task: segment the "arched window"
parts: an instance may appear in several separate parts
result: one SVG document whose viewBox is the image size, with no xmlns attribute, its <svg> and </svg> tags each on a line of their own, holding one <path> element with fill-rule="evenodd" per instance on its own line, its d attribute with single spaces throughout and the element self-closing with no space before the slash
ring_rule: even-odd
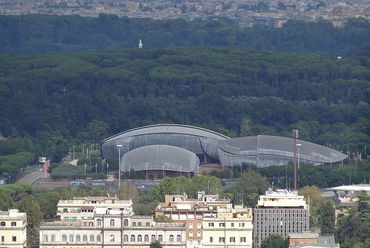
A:
<svg viewBox="0 0 370 248">
<path fill-rule="evenodd" d="M 73 240 L 73 235 L 71 233 L 69 236 L 69 242 L 73 242 L 74 238 Z"/>
<path fill-rule="evenodd" d="M 90 242 L 94 242 L 94 235 L 90 235 Z"/>
<path fill-rule="evenodd" d="M 142 242 L 142 235 L 138 235 L 137 240 L 137 242 Z"/>
<path fill-rule="evenodd" d="M 97 242 L 101 242 L 101 235 L 99 233 L 96 237 Z"/>
<path fill-rule="evenodd" d="M 131 235 L 130 240 L 130 242 L 135 242 L 135 235 Z"/>
<path fill-rule="evenodd" d="M 124 226 L 128 226 L 128 219 L 124 219 Z"/>
<path fill-rule="evenodd" d="M 176 240 L 177 242 L 181 242 L 181 235 L 177 235 L 177 239 Z"/>
<path fill-rule="evenodd" d="M 62 241 L 66 242 L 67 240 L 67 235 L 63 234 L 65 235 L 62 235 Z"/>
<path fill-rule="evenodd" d="M 44 242 L 48 242 L 48 235 L 43 235 L 43 240 Z"/>
<path fill-rule="evenodd" d="M 144 242 L 149 242 L 149 237 L 150 236 L 146 235 L 144 237 Z"/>
<path fill-rule="evenodd" d="M 112 233 L 110 236 L 110 242 L 115 242 L 115 237 Z"/>
<path fill-rule="evenodd" d="M 124 235 L 124 242 L 128 242 L 128 235 Z"/>
<path fill-rule="evenodd" d="M 169 241 L 172 242 L 174 242 L 174 235 L 170 235 L 169 237 Z"/>
<path fill-rule="evenodd" d="M 56 237 L 55 234 L 52 234 L 51 237 L 51 241 L 54 242 L 56 241 Z"/>
<path fill-rule="evenodd" d="M 158 240 L 159 242 L 163 242 L 163 236 L 162 235 L 158 235 Z"/>
<path fill-rule="evenodd" d="M 151 235 L 151 242 L 155 242 L 156 240 L 156 239 L 155 235 Z"/>
<path fill-rule="evenodd" d="M 81 237 L 78 233 L 78 235 L 76 235 L 76 242 L 81 242 Z"/>
<path fill-rule="evenodd" d="M 97 226 L 101 226 L 102 224 L 102 223 L 101 219 L 97 219 Z"/>
<path fill-rule="evenodd" d="M 115 220 L 113 219 L 110 220 L 110 225 L 111 227 L 115 226 Z"/>
<path fill-rule="evenodd" d="M 87 235 L 83 235 L 83 242 L 87 242 Z"/>
</svg>

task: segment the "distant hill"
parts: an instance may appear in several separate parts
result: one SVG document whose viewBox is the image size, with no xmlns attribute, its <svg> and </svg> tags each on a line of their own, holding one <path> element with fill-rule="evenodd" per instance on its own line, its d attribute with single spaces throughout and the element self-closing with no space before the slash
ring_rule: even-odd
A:
<svg viewBox="0 0 370 248">
<path fill-rule="evenodd" d="M 345 27 L 334 27 L 331 23 L 322 20 L 315 22 L 291 21 L 285 24 L 283 28 L 255 27 L 241 29 L 237 26 L 219 21 L 186 21 L 181 19 L 175 20 L 158 20 L 122 18 L 112 15 L 102 14 L 97 18 L 74 16 L 55 16 L 39 15 L 17 16 L 0 16 L 0 53 L 21 53 L 26 54 L 55 52 L 131 48 L 137 47 L 138 40 L 143 39 L 145 48 L 154 48 L 176 46 L 199 47 L 222 46 L 238 46 L 261 50 L 322 53 L 338 56 L 361 55 L 370 56 L 370 22 L 365 19 L 350 19 Z"/>
<path fill-rule="evenodd" d="M 298 128 L 302 139 L 325 145 L 330 145 L 340 150 L 360 150 L 369 143 L 370 119 L 370 57 L 350 57 L 341 59 L 331 56 L 313 54 L 265 52 L 234 47 L 205 48 L 190 48 L 128 49 L 90 52 L 56 53 L 41 55 L 0 55 L 0 132 L 9 139 L 0 141 L 0 156 L 22 151 L 30 151 L 36 154 L 53 155 L 53 159 L 58 160 L 67 152 L 73 142 L 90 142 L 99 143 L 103 137 L 131 128 L 154 123 L 179 123 L 203 126 L 231 136 L 265 134 L 290 136 L 292 128 Z"/>
</svg>

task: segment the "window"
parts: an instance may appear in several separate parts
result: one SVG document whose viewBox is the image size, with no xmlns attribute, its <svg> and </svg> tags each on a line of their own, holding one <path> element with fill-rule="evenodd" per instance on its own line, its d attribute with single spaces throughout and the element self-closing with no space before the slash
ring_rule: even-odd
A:
<svg viewBox="0 0 370 248">
<path fill-rule="evenodd" d="M 146 226 L 150 226 L 150 222 L 146 222 Z"/>
<path fill-rule="evenodd" d="M 81 236 L 80 235 L 76 235 L 76 242 L 80 242 L 81 240 Z"/>
<path fill-rule="evenodd" d="M 128 226 L 128 219 L 124 219 L 124 226 Z"/>
<path fill-rule="evenodd" d="M 132 226 L 136 226 L 136 222 L 134 222 L 133 221 Z"/>
<path fill-rule="evenodd" d="M 158 235 L 158 240 L 159 242 L 163 242 L 163 236 L 162 235 Z"/>
<path fill-rule="evenodd" d="M 17 239 L 16 236 L 12 236 L 12 241 L 15 242 L 16 242 Z"/>
<path fill-rule="evenodd" d="M 214 223 L 208 223 L 209 228 L 210 227 L 214 227 Z"/>
<path fill-rule="evenodd" d="M 200 229 L 201 227 L 201 223 L 197 223 L 197 228 Z"/>
<path fill-rule="evenodd" d="M 99 219 L 97 219 L 97 226 L 101 226 L 102 225 L 102 221 Z"/>
<path fill-rule="evenodd" d="M 74 238 L 73 240 L 73 235 L 71 235 L 73 234 L 69 235 L 69 242 L 73 242 Z"/>
<path fill-rule="evenodd" d="M 197 232 L 197 237 L 201 237 L 201 232 Z"/>
<path fill-rule="evenodd" d="M 43 235 L 43 240 L 44 242 L 48 242 L 48 235 Z"/>
<path fill-rule="evenodd" d="M 179 242 L 181 242 L 181 235 L 177 235 L 176 241 Z"/>
<path fill-rule="evenodd" d="M 225 223 L 219 223 L 219 227 L 225 227 Z"/>
<path fill-rule="evenodd" d="M 111 234 L 109 239 L 111 243 L 112 242 L 115 242 L 115 236 L 112 234 Z"/>
<path fill-rule="evenodd" d="M 87 242 L 87 235 L 83 235 L 83 242 Z"/>
<path fill-rule="evenodd" d="M 240 242 L 242 243 L 246 243 L 246 237 L 240 237 Z"/>
<path fill-rule="evenodd" d="M 219 237 L 219 243 L 225 243 L 225 237 Z"/>
<path fill-rule="evenodd" d="M 236 238 L 234 237 L 230 237 L 230 243 L 235 243 Z"/>
<path fill-rule="evenodd" d="M 63 210 L 64 213 L 67 213 L 68 211 L 67 207 L 66 209 L 65 207 Z"/>
<path fill-rule="evenodd" d="M 131 235 L 130 238 L 130 242 L 135 242 L 135 235 Z"/>
<path fill-rule="evenodd" d="M 137 242 L 142 242 L 142 235 L 138 235 L 137 240 Z"/>
<path fill-rule="evenodd" d="M 0 226 L 6 226 L 6 222 L 0 222 Z"/>
<path fill-rule="evenodd" d="M 115 226 L 115 220 L 113 219 L 110 220 L 110 225 L 111 227 Z"/>
<path fill-rule="evenodd" d="M 67 241 L 67 237 L 64 233 L 64 235 L 62 235 L 62 241 L 65 242 Z"/>
<path fill-rule="evenodd" d="M 55 242 L 56 241 L 56 237 L 55 234 L 52 234 L 51 237 L 51 242 Z"/>
<path fill-rule="evenodd" d="M 189 232 L 189 237 L 193 237 L 193 232 Z"/>
<path fill-rule="evenodd" d="M 90 242 L 94 242 L 94 235 L 90 235 Z"/>
<path fill-rule="evenodd" d="M 97 235 L 96 238 L 97 242 L 101 242 L 101 235 Z"/>
<path fill-rule="evenodd" d="M 174 235 L 170 235 L 169 240 L 169 242 L 174 242 Z"/>
<path fill-rule="evenodd" d="M 142 226 L 142 222 L 138 222 L 138 226 L 141 227 Z"/>
<path fill-rule="evenodd" d="M 151 235 L 151 242 L 155 242 L 155 238 L 156 240 L 155 236 L 156 235 Z"/>
<path fill-rule="evenodd" d="M 190 230 L 191 229 L 193 228 L 193 224 L 190 223 L 189 226 Z"/>
<path fill-rule="evenodd" d="M 144 237 L 144 242 L 149 242 L 149 237 L 150 236 L 146 235 Z"/>
<path fill-rule="evenodd" d="M 124 242 L 128 242 L 128 235 L 124 235 Z"/>
<path fill-rule="evenodd" d="M 231 227 L 234 227 L 234 223 L 231 223 Z"/>
<path fill-rule="evenodd" d="M 209 242 L 212 243 L 213 243 L 213 237 L 210 237 L 210 238 Z"/>
<path fill-rule="evenodd" d="M 5 241 L 5 237 L 3 236 L 1 236 L 1 242 L 4 242 Z"/>
<path fill-rule="evenodd" d="M 11 222 L 11 226 L 16 226 L 16 222 Z"/>
</svg>

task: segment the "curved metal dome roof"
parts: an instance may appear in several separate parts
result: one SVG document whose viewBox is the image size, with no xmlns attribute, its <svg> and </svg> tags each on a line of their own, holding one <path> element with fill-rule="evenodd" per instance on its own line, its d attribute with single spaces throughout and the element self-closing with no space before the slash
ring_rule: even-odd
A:
<svg viewBox="0 0 370 248">
<path fill-rule="evenodd" d="M 284 137 L 264 135 L 259 135 L 257 136 L 253 136 L 237 138 L 221 141 L 218 144 L 220 160 L 226 160 L 220 162 L 227 164 L 231 163 L 232 157 L 239 157 L 258 156 L 262 159 L 267 156 L 270 156 L 269 160 L 273 160 L 273 156 L 282 158 L 291 159 L 293 156 L 293 139 Z M 297 140 L 297 144 L 300 144 L 300 158 L 301 160 L 316 164 L 329 163 L 333 163 L 341 161 L 348 157 L 347 155 L 324 146 L 301 140 Z"/>
<path fill-rule="evenodd" d="M 112 140 L 119 139 L 141 135 L 150 134 L 162 134 L 166 133 L 181 134 L 191 135 L 216 139 L 222 140 L 229 139 L 229 137 L 214 131 L 203 128 L 188 125 L 174 124 L 158 124 L 154 125 L 150 125 L 136 128 L 125 131 L 107 138 L 102 143 Z"/>
<path fill-rule="evenodd" d="M 121 170 L 126 172 L 132 169 L 136 171 L 149 170 L 163 170 L 183 172 L 196 172 L 198 167 L 200 163 L 199 159 L 194 153 L 182 148 L 177 147 L 173 146 L 163 145 L 150 145 L 138 148 L 137 148 L 124 154 L 121 160 Z"/>
</svg>

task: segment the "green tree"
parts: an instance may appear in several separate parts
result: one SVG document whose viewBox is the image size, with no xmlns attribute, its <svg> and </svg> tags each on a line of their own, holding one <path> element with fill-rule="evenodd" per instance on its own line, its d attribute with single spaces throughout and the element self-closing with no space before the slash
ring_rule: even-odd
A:
<svg viewBox="0 0 370 248">
<path fill-rule="evenodd" d="M 321 194 L 318 187 L 313 185 L 311 186 L 306 186 L 299 190 L 299 195 L 303 195 L 304 196 L 307 203 L 309 203 L 310 219 L 310 226 L 314 225 L 315 224 L 319 224 L 314 221 L 318 219 L 318 211 L 321 205 L 324 201 L 324 199 Z"/>
<path fill-rule="evenodd" d="M 276 234 L 272 234 L 262 241 L 261 246 L 261 248 L 285 248 L 286 246 L 286 240 L 284 240 L 281 236 Z"/>
<path fill-rule="evenodd" d="M 162 248 L 163 247 L 160 243 L 159 241 L 154 241 L 156 242 L 152 242 L 150 245 L 150 248 Z"/>
<path fill-rule="evenodd" d="M 335 227 L 335 212 L 334 205 L 332 201 L 325 201 L 320 204 L 320 205 L 318 209 L 318 220 L 319 226 L 321 230 L 321 233 L 325 234 L 330 233 L 334 233 Z"/>
</svg>

